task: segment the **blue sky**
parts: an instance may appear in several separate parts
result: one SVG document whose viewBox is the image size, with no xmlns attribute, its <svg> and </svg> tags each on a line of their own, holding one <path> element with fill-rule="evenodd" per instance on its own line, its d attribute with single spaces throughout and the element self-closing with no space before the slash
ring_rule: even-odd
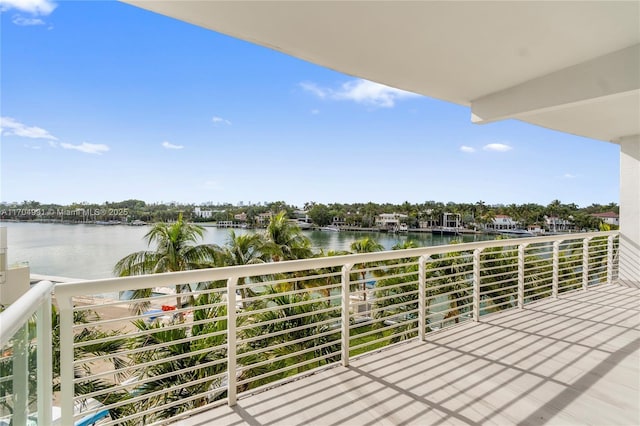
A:
<svg viewBox="0 0 640 426">
<path fill-rule="evenodd" d="M 117 2 L 53 2 L 46 0 L 0 0 L 1 8 L 1 201 L 32 200 L 61 203 L 118 201 L 131 198 L 154 202 L 260 202 L 281 200 L 300 207 L 306 202 L 423 202 L 428 200 L 501 204 L 533 202 L 546 205 L 555 199 L 582 206 L 619 201 L 619 146 L 569 135 L 511 120 L 482 126 L 470 124 L 470 109 L 357 79 L 245 42 Z"/>
</svg>

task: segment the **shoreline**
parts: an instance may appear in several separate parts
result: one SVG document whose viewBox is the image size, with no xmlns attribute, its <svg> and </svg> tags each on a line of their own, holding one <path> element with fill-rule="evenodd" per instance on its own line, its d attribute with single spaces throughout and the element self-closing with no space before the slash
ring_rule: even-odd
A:
<svg viewBox="0 0 640 426">
<path fill-rule="evenodd" d="M 50 219 L 30 220 L 8 219 L 1 219 L 0 226 L 4 223 L 34 223 L 43 224 L 76 225 L 116 226 L 127 226 L 136 227 L 153 225 L 155 223 L 129 223 L 117 221 L 103 222 L 105 221 L 83 221 L 85 222 Z M 409 228 L 405 231 L 393 231 L 372 227 L 338 226 L 340 231 L 353 232 L 363 232 L 387 234 L 418 234 L 433 233 L 433 228 Z M 258 227 L 226 226 L 220 226 L 215 222 L 192 222 L 192 223 L 206 228 L 229 229 L 239 229 L 252 230 L 265 229 Z M 499 234 L 499 232 L 493 232 L 467 229 L 463 228 L 458 230 L 458 234 L 465 235 L 488 235 Z M 306 229 L 300 229 L 303 231 L 322 231 L 321 226 L 316 226 Z"/>
</svg>

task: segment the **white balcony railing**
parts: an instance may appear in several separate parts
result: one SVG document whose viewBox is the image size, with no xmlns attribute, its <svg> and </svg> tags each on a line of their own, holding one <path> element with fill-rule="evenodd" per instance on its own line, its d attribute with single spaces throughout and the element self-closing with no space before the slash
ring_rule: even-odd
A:
<svg viewBox="0 0 640 426">
<path fill-rule="evenodd" d="M 52 388 L 51 293 L 54 285 L 46 280 L 35 285 L 23 296 L 0 314 L 0 425 L 23 425 L 32 424 L 47 425 L 52 423 Z"/>
<path fill-rule="evenodd" d="M 521 308 L 530 303 L 565 292 L 616 281 L 618 233 L 607 232 L 492 241 L 243 266 L 59 284 L 54 289 L 60 312 L 60 369 L 62 424 L 79 424 L 89 418 L 108 417 L 103 424 L 161 424 L 224 404 L 235 405 L 236 398 L 336 364 L 348 365 L 352 358 L 410 338 L 425 340 L 430 333 L 503 310 Z M 179 294 L 155 294 L 133 300 L 121 300 L 116 296 L 121 292 L 161 287 L 178 288 Z"/>
</svg>

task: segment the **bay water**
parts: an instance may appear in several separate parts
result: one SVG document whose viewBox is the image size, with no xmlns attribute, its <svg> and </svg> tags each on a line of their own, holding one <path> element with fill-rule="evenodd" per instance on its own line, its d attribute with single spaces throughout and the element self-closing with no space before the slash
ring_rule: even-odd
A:
<svg viewBox="0 0 640 426">
<path fill-rule="evenodd" d="M 146 244 L 143 237 L 150 230 L 150 226 L 143 226 L 41 223 L 33 222 L 1 222 L 0 226 L 7 227 L 9 264 L 24 262 L 28 262 L 31 273 L 82 279 L 96 279 L 113 277 L 112 270 L 117 261 L 127 255 L 136 251 L 151 249 Z M 396 244 L 411 240 L 418 246 L 430 246 L 448 244 L 453 240 L 468 242 L 490 239 L 495 237 L 485 235 L 443 236 L 426 233 L 406 233 L 402 234 L 350 231 L 333 232 L 327 231 L 306 230 L 302 232 L 311 240 L 314 251 L 349 250 L 351 243 L 365 237 L 371 237 L 381 244 L 386 250 L 390 250 Z M 203 243 L 223 245 L 229 240 L 229 229 L 206 227 Z M 261 230 L 233 229 L 238 234 L 264 231 Z"/>
</svg>

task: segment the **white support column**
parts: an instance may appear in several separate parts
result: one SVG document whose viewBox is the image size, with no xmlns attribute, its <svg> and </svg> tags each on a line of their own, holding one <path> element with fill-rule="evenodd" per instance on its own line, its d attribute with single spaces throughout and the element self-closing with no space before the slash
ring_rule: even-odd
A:
<svg viewBox="0 0 640 426">
<path fill-rule="evenodd" d="M 418 296 L 418 336 L 420 341 L 426 341 L 426 269 L 426 262 L 429 256 L 421 256 L 419 259 Z"/>
<path fill-rule="evenodd" d="M 475 249 L 473 255 L 473 318 L 475 322 L 479 322 L 480 316 L 480 259 L 481 249 Z"/>
<path fill-rule="evenodd" d="M 627 285 L 640 286 L 640 134 L 623 138 L 617 141 L 620 145 L 620 236 L 619 259 L 619 283 Z"/>
<path fill-rule="evenodd" d="M 343 266 L 342 271 L 342 278 L 341 282 L 342 286 L 342 298 L 341 321 L 341 356 L 342 366 L 347 367 L 349 366 L 349 361 L 350 327 L 350 273 L 353 266 L 348 264 Z"/>
<path fill-rule="evenodd" d="M 227 282 L 227 353 L 228 397 L 228 406 L 235 406 L 237 402 L 237 398 L 236 371 L 237 367 L 236 323 L 236 292 L 238 277 L 230 277 Z"/>
</svg>

